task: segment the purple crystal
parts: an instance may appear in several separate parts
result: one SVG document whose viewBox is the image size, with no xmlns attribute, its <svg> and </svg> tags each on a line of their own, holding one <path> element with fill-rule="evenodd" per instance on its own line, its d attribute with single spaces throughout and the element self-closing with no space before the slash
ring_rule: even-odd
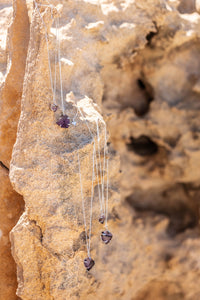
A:
<svg viewBox="0 0 200 300">
<path fill-rule="evenodd" d="M 59 107 L 55 104 L 51 104 L 50 107 L 50 109 L 54 112 L 56 112 L 58 108 Z"/>
<path fill-rule="evenodd" d="M 105 216 L 102 214 L 101 216 L 100 214 L 99 221 L 102 225 L 103 224 L 105 220 Z"/>
<path fill-rule="evenodd" d="M 68 128 L 70 124 L 70 120 L 68 116 L 66 115 L 61 116 L 60 119 L 55 123 L 58 125 L 62 128 Z"/>
<path fill-rule="evenodd" d="M 111 232 L 107 230 L 103 231 L 101 234 L 101 238 L 104 243 L 107 244 L 110 242 L 113 236 Z"/>
<path fill-rule="evenodd" d="M 84 265 L 88 272 L 95 264 L 95 263 L 93 259 L 89 257 L 88 257 L 84 259 Z"/>
</svg>

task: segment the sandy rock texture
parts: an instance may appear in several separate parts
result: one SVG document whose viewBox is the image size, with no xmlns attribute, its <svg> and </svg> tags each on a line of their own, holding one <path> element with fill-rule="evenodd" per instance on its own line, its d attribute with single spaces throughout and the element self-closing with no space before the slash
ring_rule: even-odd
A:
<svg viewBox="0 0 200 300">
<path fill-rule="evenodd" d="M 30 23 L 30 37 L 24 79 L 21 111 L 16 140 L 12 155 L 10 178 L 15 190 L 24 197 L 26 209 L 11 233 L 12 252 L 17 265 L 18 286 L 17 295 L 24 300 L 108 299 L 141 300 L 196 300 L 200 298 L 200 289 L 198 283 L 200 272 L 199 256 L 200 252 L 199 224 L 200 168 L 200 41 L 199 33 L 200 17 L 196 10 L 198 2 L 154 0 L 78 1 L 52 1 L 54 7 L 46 6 L 48 1 L 37 1 L 38 5 L 27 0 Z M 98 222 L 99 210 L 97 177 L 93 179 L 93 154 L 98 155 L 98 143 L 102 166 L 105 140 L 105 121 L 108 127 L 109 171 L 109 202 L 108 225 L 114 236 L 109 245 L 102 245 L 99 235 L 103 227 Z M 56 41 L 56 20 L 59 15 L 60 60 L 62 71 L 64 110 L 73 122 L 68 129 L 58 127 L 56 123 L 61 115 L 62 97 L 60 86 L 56 86 L 55 92 L 58 109 L 55 114 L 49 108 L 53 101 L 50 73 L 58 74 L 59 66 L 55 58 L 58 48 Z M 79 156 L 87 225 L 90 221 L 90 200 L 93 182 L 94 192 L 91 246 L 91 255 L 95 262 L 94 268 L 89 273 L 84 269 L 83 260 L 87 255 L 83 217 L 78 156 Z M 97 134 L 97 118 L 99 126 L 99 140 Z M 105 169 L 105 182 L 108 175 Z"/>
<path fill-rule="evenodd" d="M 29 38 L 28 33 L 29 29 L 28 22 L 26 5 L 25 1 L 18 1 L 14 3 L 14 7 L 12 7 L 12 1 L 0 1 L 0 89 L 0 177 L 1 181 L 0 202 L 0 278 L 0 300 L 10 300 L 19 299 L 16 295 L 17 282 L 16 275 L 16 267 L 11 252 L 11 247 L 9 237 L 9 232 L 15 225 L 23 211 L 24 204 L 22 196 L 15 191 L 11 185 L 9 178 L 9 171 L 11 155 L 14 143 L 16 139 L 17 126 L 20 113 L 20 105 L 25 67 L 27 48 Z"/>
<path fill-rule="evenodd" d="M 0 170 L 0 177 L 2 188 L 1 186 L 0 197 L 1 201 L 0 212 L 0 260 L 0 299 L 3 300 L 5 299 L 14 300 L 19 298 L 16 295 L 17 284 L 16 271 L 16 266 L 14 262 L 13 258 L 11 254 L 11 247 L 9 237 L 9 233 L 18 220 L 23 210 L 23 201 L 21 195 L 17 194 L 13 189 L 10 182 L 9 177 L 8 170 L 1 167 Z"/>
</svg>

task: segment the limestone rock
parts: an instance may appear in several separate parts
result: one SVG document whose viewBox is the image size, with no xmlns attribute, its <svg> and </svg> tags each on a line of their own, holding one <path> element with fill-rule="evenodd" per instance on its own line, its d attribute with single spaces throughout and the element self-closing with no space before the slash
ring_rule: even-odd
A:
<svg viewBox="0 0 200 300">
<path fill-rule="evenodd" d="M 7 37 L 7 33 L 8 27 L 10 23 L 12 16 L 12 4 L 10 0 L 8 3 L 2 2 L 4 3 L 0 3 L 0 16 L 1 20 L 0 23 L 1 27 L 0 38 L 0 85 L 3 81 L 6 73 L 7 64 L 6 45 Z"/>
<path fill-rule="evenodd" d="M 200 142 L 200 113 L 198 85 L 200 73 L 199 14 L 179 13 L 184 1 L 139 0 L 135 1 L 56 1 L 57 9 L 46 6 L 28 7 L 31 21 L 30 38 L 24 82 L 21 112 L 16 142 L 13 150 L 10 177 L 15 190 L 24 196 L 26 209 L 11 234 L 13 253 L 18 269 L 18 296 L 25 300 L 103 299 L 145 300 L 156 299 L 183 299 L 190 300 L 199 299 L 200 289 L 196 283 L 200 273 L 199 258 L 200 244 L 198 222 L 199 218 Z M 103 227 L 98 223 L 99 211 L 97 178 L 93 181 L 93 162 L 98 155 L 98 142 L 102 166 L 105 138 L 105 120 L 109 128 L 109 229 L 113 234 L 113 240 L 107 245 L 103 245 L 98 238 Z M 91 242 L 91 256 L 95 261 L 95 266 L 89 273 L 84 270 L 83 260 L 86 256 L 86 238 L 83 217 L 80 178 L 80 168 L 86 214 L 87 232 L 90 219 L 90 203 L 92 181 L 95 185 Z M 54 90 L 58 109 L 55 114 L 48 108 L 53 102 L 51 75 L 60 68 L 55 56 L 57 50 L 55 20 L 59 14 L 60 60 L 62 68 L 63 101 L 59 86 Z M 69 128 L 60 128 L 56 123 L 62 114 L 67 114 L 72 122 Z M 97 134 L 97 118 L 99 126 L 99 140 Z M 186 7 L 188 13 L 194 10 Z"/>
<path fill-rule="evenodd" d="M 4 169 L 0 166 L 0 179 L 1 183 L 0 198 L 1 205 L 0 206 L 0 255 L 1 259 L 0 270 L 0 299 L 3 300 L 5 299 L 14 300 L 19 298 L 16 295 L 17 284 L 16 277 L 16 266 L 13 260 L 11 253 L 11 247 L 9 239 L 9 233 L 18 220 L 22 212 L 23 208 L 23 202 L 21 196 L 16 193 L 12 188 L 9 178 L 8 174 L 8 170 Z"/>
<path fill-rule="evenodd" d="M 11 245 L 9 239 L 9 233 L 18 220 L 23 211 L 24 205 L 23 198 L 13 190 L 9 180 L 9 168 L 12 150 L 16 137 L 17 127 L 20 111 L 20 104 L 25 66 L 29 30 L 26 6 L 25 1 L 18 1 L 14 3 L 14 11 L 12 8 L 12 1 L 0 1 L 0 89 L 0 179 L 1 183 L 0 198 L 0 255 L 1 259 L 0 270 L 0 300 L 14 300 L 19 298 L 16 295 L 17 282 L 16 277 L 16 266 L 11 255 Z"/>
<path fill-rule="evenodd" d="M 26 2 L 22 0 L 14 1 L 14 10 L 13 21 L 9 29 L 8 42 L 7 49 L 8 55 L 7 60 L 8 58 L 9 63 L 7 67 L 7 73 L 4 82 L 3 82 L 0 90 L 1 104 L 0 117 L 1 121 L 0 126 L 0 144 L 5 146 L 0 148 L 0 158 L 3 163 L 8 167 L 10 162 L 12 151 L 12 145 L 15 143 L 17 126 L 20 112 L 20 103 L 21 99 L 23 82 L 25 67 L 27 50 L 29 38 L 29 21 L 27 11 Z M 6 8 L 1 9 L 6 11 Z M 1 46 L 4 47 L 5 45 Z"/>
<path fill-rule="evenodd" d="M 196 0 L 196 9 L 199 13 L 200 11 L 200 1 L 198 0 Z"/>
</svg>

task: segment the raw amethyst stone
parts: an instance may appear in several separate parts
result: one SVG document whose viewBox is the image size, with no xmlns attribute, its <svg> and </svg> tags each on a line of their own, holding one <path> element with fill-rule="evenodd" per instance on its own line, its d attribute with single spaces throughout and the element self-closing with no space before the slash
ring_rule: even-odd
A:
<svg viewBox="0 0 200 300">
<path fill-rule="evenodd" d="M 91 270 L 91 269 L 95 264 L 94 260 L 92 258 L 88 257 L 84 259 L 84 265 L 87 270 L 87 271 Z"/>
<path fill-rule="evenodd" d="M 104 215 L 100 215 L 99 220 L 100 223 L 103 224 L 105 220 L 105 216 Z"/>
<path fill-rule="evenodd" d="M 70 124 L 70 120 L 68 116 L 66 115 L 61 116 L 60 119 L 55 123 L 58 125 L 62 128 L 68 128 Z"/>
<path fill-rule="evenodd" d="M 54 112 L 56 112 L 58 108 L 59 107 L 55 104 L 51 104 L 50 107 L 50 109 Z"/>
<path fill-rule="evenodd" d="M 101 238 L 104 243 L 107 244 L 110 242 L 113 236 L 111 232 L 107 230 L 103 231 L 101 234 Z"/>
</svg>

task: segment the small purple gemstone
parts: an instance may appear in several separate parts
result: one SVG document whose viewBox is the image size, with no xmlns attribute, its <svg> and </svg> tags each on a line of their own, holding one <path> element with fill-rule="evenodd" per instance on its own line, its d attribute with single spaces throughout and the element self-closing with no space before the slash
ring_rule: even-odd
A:
<svg viewBox="0 0 200 300">
<path fill-rule="evenodd" d="M 105 220 L 105 216 L 104 215 L 100 215 L 99 220 L 100 223 L 103 224 Z"/>
<path fill-rule="evenodd" d="M 103 231 L 101 234 L 101 238 L 104 243 L 107 244 L 110 242 L 113 236 L 111 232 L 107 230 Z"/>
<path fill-rule="evenodd" d="M 68 116 L 66 115 L 65 115 L 61 116 L 61 118 L 55 123 L 58 125 L 62 128 L 68 128 L 70 124 L 70 120 Z"/>
<path fill-rule="evenodd" d="M 84 260 L 84 265 L 88 272 L 89 271 L 90 271 L 95 264 L 94 260 L 92 258 L 88 257 L 85 259 Z"/>
<path fill-rule="evenodd" d="M 50 107 L 50 109 L 54 112 L 56 112 L 58 108 L 59 107 L 55 104 L 51 104 Z"/>
</svg>

